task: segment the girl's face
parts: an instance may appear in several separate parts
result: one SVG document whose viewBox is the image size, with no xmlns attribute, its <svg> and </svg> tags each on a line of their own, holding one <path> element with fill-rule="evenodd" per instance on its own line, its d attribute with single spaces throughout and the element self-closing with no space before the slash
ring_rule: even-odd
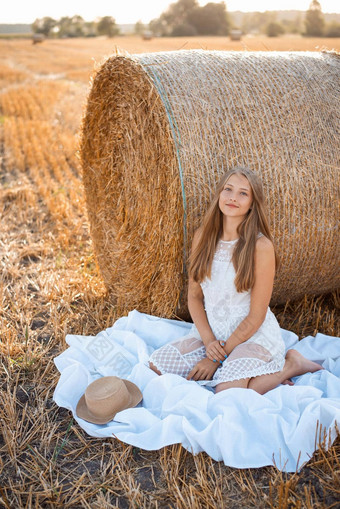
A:
<svg viewBox="0 0 340 509">
<path fill-rule="evenodd" d="M 245 217 L 251 207 L 253 200 L 252 191 L 247 178 L 239 174 L 232 174 L 224 185 L 219 197 L 219 208 L 224 215 L 228 217 Z"/>
</svg>

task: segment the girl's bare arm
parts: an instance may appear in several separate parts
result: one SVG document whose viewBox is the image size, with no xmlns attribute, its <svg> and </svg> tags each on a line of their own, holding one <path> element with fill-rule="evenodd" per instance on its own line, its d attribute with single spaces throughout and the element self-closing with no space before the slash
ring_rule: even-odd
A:
<svg viewBox="0 0 340 509">
<path fill-rule="evenodd" d="M 193 321 L 196 326 L 205 346 L 206 346 L 211 342 L 216 340 L 212 330 L 208 322 L 206 313 L 204 307 L 203 293 L 200 284 L 196 282 L 192 279 L 189 280 L 188 297 L 188 305 L 189 311 Z"/>
<path fill-rule="evenodd" d="M 201 287 L 199 283 L 195 281 L 190 276 L 189 280 L 188 291 L 188 306 L 191 317 L 198 330 L 201 337 L 205 346 L 212 342 L 216 340 L 212 330 L 208 322 L 206 313 L 204 307 L 204 298 L 203 293 Z M 198 238 L 198 229 L 194 235 L 192 245 L 192 250 L 197 246 Z"/>
<path fill-rule="evenodd" d="M 225 359 L 225 353 L 214 334 L 209 324 L 204 307 L 204 296 L 201 287 L 199 283 L 190 278 L 189 280 L 188 295 L 188 308 L 193 321 L 197 328 L 201 338 L 207 350 L 207 355 L 211 360 L 220 361 Z M 195 247 L 197 240 L 197 232 L 194 236 L 192 247 Z"/>
</svg>

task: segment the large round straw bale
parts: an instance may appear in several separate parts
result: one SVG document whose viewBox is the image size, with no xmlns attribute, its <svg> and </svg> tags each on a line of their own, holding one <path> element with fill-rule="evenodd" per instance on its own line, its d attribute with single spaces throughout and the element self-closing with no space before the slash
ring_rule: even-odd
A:
<svg viewBox="0 0 340 509">
<path fill-rule="evenodd" d="M 274 237 L 281 263 L 275 282 L 272 303 L 280 303 L 307 293 L 318 294 L 339 287 L 338 191 L 339 187 L 339 56 L 327 53 L 227 52 L 193 50 L 135 55 L 131 57 L 115 56 L 108 59 L 95 75 L 83 123 L 81 151 L 88 210 L 96 256 L 105 282 L 116 298 L 118 307 L 125 310 L 134 308 L 163 316 L 186 315 L 187 260 L 193 233 L 205 211 L 216 181 L 223 172 L 236 165 L 247 165 L 259 173 L 264 183 Z"/>
</svg>

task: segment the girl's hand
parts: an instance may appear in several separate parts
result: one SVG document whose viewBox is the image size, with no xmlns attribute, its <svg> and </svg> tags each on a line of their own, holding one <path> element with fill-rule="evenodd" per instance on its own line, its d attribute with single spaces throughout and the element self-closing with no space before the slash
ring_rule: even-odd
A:
<svg viewBox="0 0 340 509">
<path fill-rule="evenodd" d="M 187 380 L 191 380 L 191 379 L 196 381 L 201 380 L 211 380 L 216 370 L 219 365 L 216 361 L 216 363 L 207 358 L 203 358 L 205 359 L 200 360 L 187 376 Z"/>
<path fill-rule="evenodd" d="M 215 340 L 210 343 L 206 346 L 206 354 L 209 359 L 213 361 L 218 365 L 220 364 L 220 361 L 224 361 L 226 358 L 226 353 L 223 348 L 223 347 L 225 343 L 222 341 Z"/>
</svg>

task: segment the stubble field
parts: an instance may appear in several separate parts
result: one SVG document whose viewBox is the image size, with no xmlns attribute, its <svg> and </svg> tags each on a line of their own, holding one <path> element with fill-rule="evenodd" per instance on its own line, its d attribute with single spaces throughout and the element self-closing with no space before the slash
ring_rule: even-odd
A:
<svg viewBox="0 0 340 509">
<path fill-rule="evenodd" d="M 55 405 L 51 397 L 59 377 L 52 359 L 66 348 L 65 333 L 93 335 L 112 324 L 116 318 L 114 306 L 106 292 L 96 265 L 90 238 L 78 154 L 79 128 L 93 69 L 107 56 L 118 51 L 133 53 L 198 48 L 209 49 L 270 51 L 340 49 L 340 39 L 321 39 L 248 37 L 234 43 L 222 37 L 157 39 L 145 42 L 136 37 L 118 37 L 114 39 L 51 40 L 35 46 L 28 40 L 0 40 L 0 219 L 0 295 L 1 299 L 0 344 L 0 507 L 13 508 L 53 507 L 78 508 L 142 507 L 205 508 L 326 508 L 336 507 L 340 496 L 340 439 L 326 453 L 324 440 L 316 437 L 320 444 L 319 450 L 299 474 L 283 474 L 273 467 L 240 470 L 227 467 L 203 454 L 193 457 L 178 444 L 150 453 L 113 440 L 99 440 L 88 437 L 74 421 L 70 412 Z M 292 330 L 301 337 L 318 332 L 340 336 L 339 311 L 339 294 L 335 292 L 324 296 L 307 297 L 274 310 L 282 327 Z"/>
</svg>

